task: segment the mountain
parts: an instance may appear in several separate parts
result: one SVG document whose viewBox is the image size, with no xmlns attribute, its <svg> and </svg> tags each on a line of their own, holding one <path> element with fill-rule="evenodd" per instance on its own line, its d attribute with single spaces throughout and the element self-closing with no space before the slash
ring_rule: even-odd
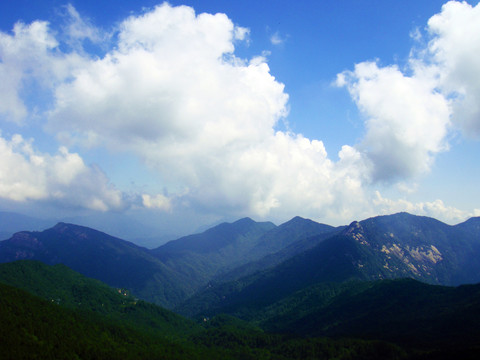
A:
<svg viewBox="0 0 480 360">
<path fill-rule="evenodd" d="M 194 358 L 357 359 L 474 359 L 480 349 L 480 285 L 457 285 L 479 282 L 480 218 L 473 218 L 461 224 L 450 226 L 431 218 L 400 213 L 370 218 L 338 229 L 297 217 L 279 226 L 269 223 L 258 223 L 248 218 L 232 223 L 221 224 L 202 233 L 178 239 L 154 250 L 149 250 L 98 231 L 80 226 L 62 223 L 41 232 L 21 232 L 0 243 L 0 279 L 0 318 L 2 322 L 0 352 L 11 358 L 23 358 L 25 352 L 55 359 L 55 349 L 61 349 L 66 358 Z M 152 300 L 199 320 L 198 324 L 135 297 Z M 227 274 L 250 274 L 227 282 L 219 283 Z M 71 328 L 72 337 L 61 338 Z M 108 286 L 85 276 L 105 281 Z M 195 295 L 179 306 L 189 295 Z"/>
<path fill-rule="evenodd" d="M 232 223 L 223 223 L 202 233 L 181 238 L 171 242 L 154 250 L 150 250 L 90 228 L 66 223 L 59 223 L 54 227 L 41 232 L 22 231 L 13 235 L 10 239 L 0 242 L 0 263 L 23 259 L 39 260 L 47 264 L 55 264 L 62 263 L 87 276 L 98 279 L 112 286 L 131 290 L 136 296 L 170 308 L 177 305 L 195 292 L 198 288 L 207 284 L 216 274 L 251 260 L 248 254 L 262 236 L 277 226 L 269 222 L 261 223 L 246 218 Z"/>
<path fill-rule="evenodd" d="M 155 248 L 171 240 L 179 237 L 185 233 L 178 235 L 171 229 L 160 223 L 160 221 L 149 221 L 130 214 L 106 213 L 84 216 L 67 217 L 60 219 L 61 222 L 70 223 L 92 228 L 109 234 L 110 235 L 132 242 L 140 246 L 150 248 Z"/>
<path fill-rule="evenodd" d="M 183 275 L 174 271 L 150 254 L 148 250 L 128 242 L 89 228 L 71 224 L 60 223 L 53 227 L 41 232 L 20 232 L 15 234 L 10 239 L 0 242 L 0 262 L 7 262 L 24 259 L 38 260 L 48 264 L 56 264 L 61 263 L 86 276 L 100 280 L 114 287 L 130 289 L 136 296 L 170 307 L 193 293 L 194 289 L 190 287 L 188 279 Z"/>
<path fill-rule="evenodd" d="M 408 277 L 434 284 L 451 285 L 480 282 L 480 234 L 477 221 L 471 220 L 464 224 L 450 226 L 431 218 L 416 216 L 404 213 L 377 217 L 353 223 L 340 232 L 327 239 L 319 241 L 318 245 L 291 258 L 276 266 L 236 280 L 216 285 L 199 292 L 181 306 L 176 309 L 185 315 L 225 313 L 241 314 L 256 311 L 298 291 L 318 283 L 403 278 Z"/>
<path fill-rule="evenodd" d="M 266 222 L 256 222 L 248 217 L 232 223 L 223 223 L 199 234 L 190 235 L 168 243 L 152 251 L 96 230 L 76 225 L 62 223 L 41 232 L 20 232 L 0 243 L 0 263 L 23 259 L 33 259 L 49 264 L 62 263 L 87 276 L 98 279 L 114 287 L 130 289 L 134 295 L 172 309 L 191 296 L 195 295 L 182 309 L 186 315 L 207 310 L 214 313 L 219 309 L 241 307 L 246 308 L 267 306 L 295 292 L 320 282 L 341 282 L 355 279 L 362 280 L 390 279 L 408 277 L 434 284 L 455 285 L 480 281 L 480 263 L 477 259 L 480 254 L 480 221 L 477 217 L 453 227 L 430 218 L 402 213 L 377 217 L 353 223 L 347 227 L 335 228 L 297 217 L 279 226 Z M 236 280 L 215 285 L 226 279 Z"/>
<path fill-rule="evenodd" d="M 250 253 L 259 244 L 263 235 L 276 227 L 272 222 L 256 222 L 249 218 L 245 218 L 232 223 L 223 223 L 201 233 L 187 236 L 170 242 L 150 252 L 168 266 L 188 277 L 190 282 L 198 287 L 204 285 L 215 276 L 252 260 Z"/>
<path fill-rule="evenodd" d="M 311 220 L 302 218 L 297 216 L 290 220 L 269 231 L 259 239 L 258 244 L 250 252 L 251 261 L 215 278 L 217 282 L 231 281 L 277 265 L 290 258 L 314 247 L 324 240 L 332 236 L 336 233 L 343 229 L 343 227 L 336 228 L 328 225 L 318 223 Z"/>
<path fill-rule="evenodd" d="M 231 247 L 242 247 L 241 251 L 245 252 L 244 248 L 247 246 L 252 247 L 257 244 L 256 240 L 260 238 L 266 232 L 276 227 L 272 222 L 256 222 L 249 218 L 244 218 L 232 223 L 222 223 L 201 233 L 187 236 L 181 238 L 170 242 L 154 250 L 157 255 L 162 258 L 169 258 L 170 256 L 189 252 L 198 253 L 211 253 L 220 251 L 225 252 L 229 251 Z"/>
<path fill-rule="evenodd" d="M 330 233 L 336 229 L 331 226 L 315 222 L 309 219 L 305 219 L 298 216 L 274 228 L 262 236 L 259 240 L 257 245 L 250 250 L 250 258 L 260 258 L 266 255 L 275 253 L 285 248 L 299 240 L 323 233 Z"/>
<path fill-rule="evenodd" d="M 377 262 L 384 270 L 374 269 L 371 264 L 356 263 L 359 269 L 363 267 L 362 271 L 370 277 L 387 278 L 410 277 L 433 284 L 452 285 L 480 282 L 480 263 L 478 259 L 480 252 L 480 219 L 473 218 L 466 222 L 455 226 L 450 226 L 432 218 L 411 215 L 407 213 L 400 213 L 395 215 L 378 217 L 365 220 L 358 223 L 354 222 L 344 234 L 357 242 L 365 251 L 371 253 L 375 258 Z"/>
<path fill-rule="evenodd" d="M 317 244 L 316 240 L 320 241 L 339 230 L 331 226 L 317 223 L 311 220 L 296 217 L 278 227 L 269 222 L 256 222 L 249 218 L 241 219 L 233 223 L 223 223 L 202 233 L 188 236 L 170 242 L 152 251 L 158 258 L 179 271 L 185 272 L 193 282 L 198 281 L 198 285 L 203 285 L 210 281 L 224 281 L 240 277 L 277 264 Z M 309 240 L 306 239 L 318 234 L 322 234 L 324 236 Z"/>
</svg>

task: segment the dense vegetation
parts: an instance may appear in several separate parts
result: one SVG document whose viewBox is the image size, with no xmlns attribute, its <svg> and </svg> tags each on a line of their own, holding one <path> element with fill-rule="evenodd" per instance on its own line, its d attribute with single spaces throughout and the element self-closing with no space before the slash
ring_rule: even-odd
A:
<svg viewBox="0 0 480 360">
<path fill-rule="evenodd" d="M 158 359 L 168 358 L 172 359 L 197 358 L 198 348 L 194 351 L 183 345 L 167 340 L 163 337 L 155 336 L 153 332 L 139 331 L 123 322 L 117 322 L 92 312 L 74 311 L 36 297 L 16 288 L 0 283 L 0 317 L 2 325 L 0 329 L 0 357 L 4 359 L 137 359 L 145 358 Z"/>
<path fill-rule="evenodd" d="M 331 340 L 324 338 L 303 339 L 295 336 L 267 333 L 258 327 L 229 316 L 218 316 L 198 324 L 174 314 L 155 305 L 136 300 L 122 290 L 112 289 L 97 281 L 86 278 L 62 265 L 49 266 L 33 261 L 21 261 L 0 265 L 0 310 L 1 328 L 0 357 L 7 359 L 141 359 L 303 359 L 309 358 L 342 359 L 395 359 L 405 357 L 405 352 L 401 348 L 384 342 L 357 340 Z M 16 285 L 22 289 L 3 284 L 6 282 Z M 28 294 L 26 290 L 38 295 Z"/>
</svg>

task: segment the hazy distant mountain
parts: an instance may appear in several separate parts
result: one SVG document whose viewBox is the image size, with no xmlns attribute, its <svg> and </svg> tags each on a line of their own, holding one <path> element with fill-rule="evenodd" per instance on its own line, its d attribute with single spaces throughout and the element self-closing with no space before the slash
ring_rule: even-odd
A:
<svg viewBox="0 0 480 360">
<path fill-rule="evenodd" d="M 249 218 L 244 218 L 232 223 L 222 223 L 201 233 L 187 236 L 181 238 L 170 242 L 154 250 L 154 253 L 163 258 L 167 258 L 179 254 L 188 252 L 203 253 L 212 253 L 220 251 L 224 251 L 228 248 L 234 246 L 247 247 L 253 247 L 257 244 L 256 240 L 260 238 L 266 232 L 276 227 L 272 222 L 256 222 Z"/>
<path fill-rule="evenodd" d="M 276 227 L 272 222 L 256 222 L 249 218 L 245 218 L 232 223 L 223 223 L 201 233 L 187 236 L 170 242 L 152 251 L 155 256 L 165 264 L 188 277 L 190 282 L 198 286 L 204 285 L 216 275 L 253 260 L 250 253 L 261 241 L 263 235 Z"/>
<path fill-rule="evenodd" d="M 308 286 L 322 282 L 341 282 L 355 279 L 360 280 L 391 279 L 408 277 L 435 284 L 452 285 L 480 282 L 480 234 L 477 220 L 473 220 L 454 226 L 450 226 L 431 218 L 416 216 L 404 213 L 394 215 L 377 217 L 358 222 L 354 222 L 340 233 L 322 241 L 313 248 L 295 256 L 272 268 L 234 281 L 214 286 L 195 296 L 179 309 L 186 314 L 192 314 L 204 312 L 234 312 L 240 307 L 246 311 L 264 307 Z"/>
<path fill-rule="evenodd" d="M 343 229 L 343 227 L 336 228 L 328 225 L 318 223 L 311 220 L 302 218 L 298 216 L 290 220 L 269 231 L 260 238 L 257 245 L 248 253 L 252 261 L 238 267 L 214 279 L 217 281 L 227 281 L 232 280 L 255 273 L 255 272 L 269 268 L 279 264 L 284 261 L 317 245 L 322 241 Z"/>
<path fill-rule="evenodd" d="M 60 223 L 52 228 L 41 232 L 19 232 L 7 240 L 0 242 L 0 262 L 6 262 L 23 259 L 39 260 L 47 264 L 64 264 L 86 276 L 98 279 L 112 286 L 128 288 L 137 296 L 167 306 L 177 303 L 193 292 L 186 277 L 169 268 L 150 254 L 148 250 L 128 242 L 89 228 L 65 223 Z"/>
<path fill-rule="evenodd" d="M 124 214 L 108 213 L 109 212 L 86 216 L 79 216 L 60 219 L 61 222 L 71 223 L 96 229 L 122 239 L 130 241 L 140 246 L 151 248 L 155 248 L 163 244 L 184 234 L 183 232 L 179 235 L 171 230 L 157 228 L 154 223 L 142 221 L 132 216 Z"/>
<path fill-rule="evenodd" d="M 17 213 L 0 211 L 0 240 L 9 239 L 15 232 L 26 231 L 40 231 L 51 227 L 60 222 L 71 223 L 96 229 L 114 236 L 131 241 L 140 246 L 151 248 L 155 248 L 171 240 L 183 235 L 183 233 L 170 233 L 146 224 L 128 215 L 112 213 L 101 213 L 89 216 L 84 216 L 68 217 L 52 219 L 42 219 Z"/>
</svg>

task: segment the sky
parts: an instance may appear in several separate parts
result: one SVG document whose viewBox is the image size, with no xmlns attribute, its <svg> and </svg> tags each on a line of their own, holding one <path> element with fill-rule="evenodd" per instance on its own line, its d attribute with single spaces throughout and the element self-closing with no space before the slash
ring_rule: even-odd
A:
<svg viewBox="0 0 480 360">
<path fill-rule="evenodd" d="M 0 209 L 46 218 L 80 217 L 97 219 L 126 218 L 145 223 L 157 232 L 188 233 L 209 224 L 248 216 L 256 220 L 282 223 L 297 215 L 332 225 L 341 225 L 368 217 L 405 211 L 455 224 L 480 214 L 480 162 L 480 6 L 477 1 L 352 0 L 336 1 L 173 1 L 167 2 L 119 0 L 94 1 L 22 0 L 0 2 Z"/>
</svg>

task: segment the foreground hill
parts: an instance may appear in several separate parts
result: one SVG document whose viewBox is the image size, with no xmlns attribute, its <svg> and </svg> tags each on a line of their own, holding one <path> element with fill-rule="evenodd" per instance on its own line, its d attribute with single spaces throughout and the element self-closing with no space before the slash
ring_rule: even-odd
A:
<svg viewBox="0 0 480 360">
<path fill-rule="evenodd" d="M 472 344 L 480 345 L 480 285 L 464 285 L 457 287 L 450 287 L 425 284 L 412 279 L 398 279 L 369 282 L 356 282 L 345 284 L 318 284 L 293 295 L 271 306 L 263 313 L 262 326 L 271 331 L 285 332 L 308 336 L 328 336 L 339 337 L 344 336 L 393 341 L 400 344 L 408 344 L 420 347 L 430 343 L 440 347 L 444 342 L 453 347 L 468 346 Z"/>
<path fill-rule="evenodd" d="M 56 305 L 16 288 L 0 283 L 0 318 L 2 322 L 0 329 L 0 350 L 2 359 L 139 359 L 143 358 L 156 359 L 182 359 L 185 355 L 192 359 L 207 358 L 196 355 L 195 351 L 184 347 L 177 343 L 122 325 L 114 323 L 105 318 L 85 315 Z"/>
<path fill-rule="evenodd" d="M 0 264 L 0 282 L 26 291 L 52 303 L 70 309 L 93 312 L 103 315 L 107 315 L 111 319 L 127 321 L 141 329 L 154 330 L 157 335 L 159 334 L 167 338 L 177 339 L 200 330 L 198 325 L 191 321 L 161 307 L 136 299 L 125 289 L 115 289 L 97 280 L 86 277 L 62 264 L 50 266 L 38 261 L 22 260 L 9 263 Z"/>
<path fill-rule="evenodd" d="M 406 352 L 397 346 L 383 342 L 358 340 L 335 340 L 320 338 L 306 339 L 282 335 L 269 334 L 252 325 L 234 318 L 223 316 L 211 319 L 202 327 L 154 305 L 140 302 L 95 280 L 88 279 L 62 265 L 49 266 L 33 261 L 21 261 L 0 265 L 0 319 L 2 323 L 0 330 L 0 357 L 4 359 L 145 359 L 318 359 L 397 359 L 406 357 Z M 24 290 L 4 284 L 5 282 L 21 286 Z"/>
</svg>

